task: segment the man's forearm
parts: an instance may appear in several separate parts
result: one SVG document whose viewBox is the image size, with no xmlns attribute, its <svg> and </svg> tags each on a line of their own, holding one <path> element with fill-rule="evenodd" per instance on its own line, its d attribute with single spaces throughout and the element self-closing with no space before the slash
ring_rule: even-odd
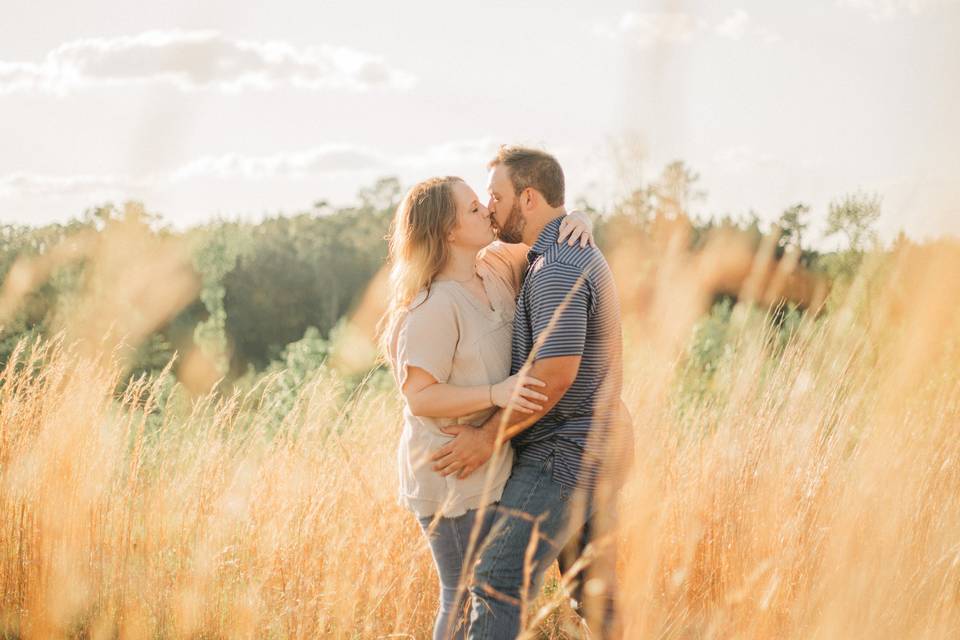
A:
<svg viewBox="0 0 960 640">
<path fill-rule="evenodd" d="M 537 422 L 545 413 L 541 412 L 531 415 L 524 415 L 512 410 L 507 416 L 507 410 L 500 408 L 480 427 L 493 438 L 497 438 L 502 442 L 507 442 Z"/>
<path fill-rule="evenodd" d="M 535 361 L 527 374 L 546 382 L 546 387 L 540 390 L 547 396 L 547 401 L 541 402 L 543 408 L 529 415 L 500 408 L 481 426 L 489 436 L 498 437 L 502 443 L 515 437 L 537 422 L 553 409 L 573 383 L 579 367 L 580 356 L 565 356 Z"/>
</svg>

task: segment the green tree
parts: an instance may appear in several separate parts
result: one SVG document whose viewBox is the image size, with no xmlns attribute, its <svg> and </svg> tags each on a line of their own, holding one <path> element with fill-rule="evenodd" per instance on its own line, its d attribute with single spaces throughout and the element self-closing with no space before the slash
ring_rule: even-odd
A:
<svg viewBox="0 0 960 640">
<path fill-rule="evenodd" d="M 881 197 L 876 194 L 857 193 L 849 194 L 838 200 L 831 202 L 828 209 L 826 237 L 841 234 L 847 239 L 849 249 L 858 253 L 866 250 L 876 243 L 877 235 L 873 227 L 879 219 L 881 214 Z"/>
<path fill-rule="evenodd" d="M 622 241 L 628 237 L 645 234 L 651 222 L 657 217 L 672 219 L 683 217 L 692 219 L 691 206 L 706 198 L 706 192 L 697 186 L 701 176 L 681 161 L 674 161 L 664 167 L 657 179 L 647 184 L 639 183 L 615 201 L 609 215 L 597 221 L 594 231 L 598 244 L 603 248 L 608 248 L 613 242 Z M 625 174 L 627 164 L 623 157 L 617 157 L 621 174 Z M 592 210 L 588 203 L 582 202 L 577 205 L 588 212 Z"/>
<path fill-rule="evenodd" d="M 682 161 L 676 160 L 667 165 L 663 170 L 657 180 L 648 187 L 650 201 L 656 214 L 672 218 L 683 216 L 691 217 L 693 204 L 704 200 L 706 196 L 706 192 L 696 186 L 700 179 L 700 175 Z"/>
<path fill-rule="evenodd" d="M 810 207 L 803 203 L 798 203 L 789 207 L 782 213 L 777 222 L 781 234 L 778 242 L 781 247 L 794 246 L 802 251 L 803 248 L 803 235 L 809 225 L 807 221 L 807 217 L 810 211 Z"/>
<path fill-rule="evenodd" d="M 655 216 L 674 218 L 681 216 L 690 216 L 693 204 L 703 200 L 707 193 L 696 186 L 701 176 L 681 161 L 674 161 L 664 167 L 658 178 L 646 185 L 639 185 L 624 196 L 614 205 L 614 213 L 624 217 L 640 227 L 644 226 Z"/>
<path fill-rule="evenodd" d="M 385 233 L 402 190 L 396 178 L 385 178 L 358 193 L 359 206 L 333 210 L 320 200 L 312 211 L 289 217 L 269 218 L 250 229 L 250 249 L 239 256 L 236 267 L 223 277 L 226 332 L 233 347 L 232 373 L 240 375 L 249 364 L 260 370 L 278 358 L 286 345 L 301 338 L 308 327 L 315 327 L 325 340 L 338 320 L 356 304 L 374 274 L 383 266 L 386 253 Z"/>
<path fill-rule="evenodd" d="M 229 371 L 229 348 L 226 329 L 227 315 L 224 301 L 226 294 L 224 279 L 236 266 L 241 255 L 250 249 L 251 242 L 248 227 L 237 223 L 219 223 L 200 228 L 195 233 L 192 255 L 194 268 L 201 278 L 201 289 L 199 297 L 208 315 L 196 324 L 193 333 L 193 340 L 203 352 L 215 365 L 222 376 Z"/>
<path fill-rule="evenodd" d="M 392 176 L 379 178 L 372 186 L 360 189 L 357 196 L 361 209 L 365 209 L 371 212 L 379 212 L 396 209 L 403 191 L 398 178 Z"/>
</svg>

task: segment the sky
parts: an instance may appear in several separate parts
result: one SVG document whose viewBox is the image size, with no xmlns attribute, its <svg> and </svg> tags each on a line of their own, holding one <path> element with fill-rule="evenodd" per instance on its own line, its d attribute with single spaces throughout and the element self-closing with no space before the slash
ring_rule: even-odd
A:
<svg viewBox="0 0 960 640">
<path fill-rule="evenodd" d="M 557 0 L 468 3 L 449 0 L 249 2 L 171 0 L 135 6 L 114 0 L 67 3 L 44 0 L 1 0 L 4 18 L 0 27 L 0 222 L 40 224 L 68 219 L 97 204 L 137 199 L 179 229 L 217 217 L 251 219 L 306 210 L 319 200 L 344 205 L 379 176 L 396 175 L 407 185 L 433 175 L 460 174 L 481 194 L 485 188 L 485 163 L 502 142 L 534 145 L 554 153 L 565 167 L 569 203 L 583 196 L 603 210 L 627 189 L 654 178 L 667 162 L 682 159 L 698 173 L 706 198 L 694 206 L 695 215 L 756 213 L 768 221 L 797 201 L 810 204 L 815 243 L 831 201 L 858 190 L 883 196 L 881 235 L 888 239 L 901 229 L 920 239 L 960 230 L 960 0 L 851 0 L 667 2 Z"/>
</svg>

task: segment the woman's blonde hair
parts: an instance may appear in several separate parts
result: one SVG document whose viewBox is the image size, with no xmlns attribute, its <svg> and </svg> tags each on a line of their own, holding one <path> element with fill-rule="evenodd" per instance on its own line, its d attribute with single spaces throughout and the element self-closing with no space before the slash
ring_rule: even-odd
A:
<svg viewBox="0 0 960 640">
<path fill-rule="evenodd" d="M 446 237 L 457 226 L 457 213 L 453 185 L 463 180 L 459 177 L 447 176 L 428 179 L 414 186 L 406 195 L 395 213 L 388 238 L 388 257 L 390 264 L 388 308 L 380 324 L 380 343 L 383 354 L 392 362 L 393 339 L 399 324 L 420 290 L 429 290 L 433 280 L 447 262 L 449 251 Z"/>
</svg>

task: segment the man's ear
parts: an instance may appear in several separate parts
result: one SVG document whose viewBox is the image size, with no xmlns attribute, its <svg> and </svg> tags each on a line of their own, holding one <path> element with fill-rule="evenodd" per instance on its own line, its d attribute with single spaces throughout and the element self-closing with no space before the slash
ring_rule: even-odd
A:
<svg viewBox="0 0 960 640">
<path fill-rule="evenodd" d="M 526 211 L 530 211 L 536 208 L 538 194 L 533 188 L 529 187 L 524 189 L 520 196 L 521 200 L 521 208 Z"/>
</svg>

